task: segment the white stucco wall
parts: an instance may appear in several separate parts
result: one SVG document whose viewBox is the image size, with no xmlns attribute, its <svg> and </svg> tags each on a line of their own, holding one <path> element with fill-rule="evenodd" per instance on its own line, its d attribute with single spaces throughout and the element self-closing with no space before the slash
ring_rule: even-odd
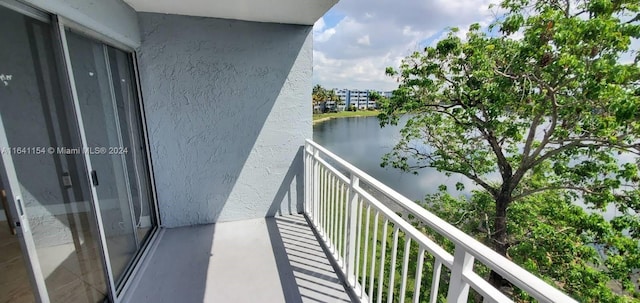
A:
<svg viewBox="0 0 640 303">
<path fill-rule="evenodd" d="M 164 226 L 172 227 L 273 216 L 280 213 L 284 214 L 300 212 L 303 198 L 302 163 L 302 148 L 305 138 L 311 138 L 312 132 L 310 104 L 312 61 L 312 35 L 310 26 L 259 23 L 231 20 L 146 13 L 139 13 L 142 43 L 138 53 L 142 90 L 161 219 Z"/>
</svg>

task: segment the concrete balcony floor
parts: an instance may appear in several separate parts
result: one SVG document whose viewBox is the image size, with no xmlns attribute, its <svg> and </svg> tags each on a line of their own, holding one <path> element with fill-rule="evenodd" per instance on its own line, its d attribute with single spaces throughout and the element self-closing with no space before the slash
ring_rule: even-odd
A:
<svg viewBox="0 0 640 303">
<path fill-rule="evenodd" d="M 130 302 L 337 302 L 352 302 L 344 286 L 303 215 L 292 215 L 273 218 L 241 221 L 164 230 L 158 243 L 141 269 L 126 298 Z"/>
</svg>

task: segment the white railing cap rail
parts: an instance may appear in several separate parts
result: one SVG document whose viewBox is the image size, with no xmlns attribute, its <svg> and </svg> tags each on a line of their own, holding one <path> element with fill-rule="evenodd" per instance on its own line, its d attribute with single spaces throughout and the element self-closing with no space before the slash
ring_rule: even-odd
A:
<svg viewBox="0 0 640 303">
<path fill-rule="evenodd" d="M 377 190 L 383 193 L 437 232 L 452 241 L 455 245 L 463 248 L 470 254 L 506 279 L 538 300 L 545 302 L 578 302 L 531 273 L 455 227 L 389 187 L 369 175 L 310 139 L 306 139 L 306 143 L 322 153 Z"/>
</svg>

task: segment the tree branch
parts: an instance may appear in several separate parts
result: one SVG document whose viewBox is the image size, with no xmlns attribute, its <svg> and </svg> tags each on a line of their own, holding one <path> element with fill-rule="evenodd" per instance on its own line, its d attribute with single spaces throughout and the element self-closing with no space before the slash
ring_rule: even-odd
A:
<svg viewBox="0 0 640 303">
<path fill-rule="evenodd" d="M 509 180 L 512 176 L 512 168 L 505 156 L 495 136 L 491 131 L 482 131 L 485 136 L 485 138 L 491 146 L 492 150 L 496 156 L 498 163 L 498 167 L 500 171 L 503 181 Z"/>
<path fill-rule="evenodd" d="M 552 106 L 551 123 L 542 140 L 537 148 L 536 148 L 531 156 L 531 159 L 535 159 L 539 155 L 549 142 L 551 138 L 555 131 L 557 125 L 558 115 L 558 105 L 557 101 L 555 97 L 555 92 L 549 90 L 547 94 L 550 97 Z M 550 89 L 552 88 L 547 88 Z"/>
<path fill-rule="evenodd" d="M 534 138 L 535 138 L 535 134 L 542 118 L 544 111 L 540 111 L 534 118 L 532 121 L 525 144 L 522 155 L 523 155 L 520 167 L 524 167 L 526 162 L 529 161 L 529 153 L 530 153 Z"/>
<path fill-rule="evenodd" d="M 614 147 L 622 149 L 626 152 L 640 156 L 640 143 L 632 144 L 613 144 L 609 141 L 598 138 L 584 137 L 586 138 L 574 138 L 564 139 L 561 141 L 556 141 L 559 143 L 569 142 L 568 144 L 559 146 L 558 148 L 551 150 L 537 158 L 531 163 L 531 167 L 539 164 L 545 160 L 550 158 L 563 152 L 571 148 L 580 147 L 592 147 L 603 146 Z M 589 144 L 589 142 L 594 142 L 597 144 Z"/>
<path fill-rule="evenodd" d="M 572 190 L 581 191 L 588 194 L 593 193 L 593 191 L 583 187 L 566 185 L 568 186 L 555 186 L 543 187 L 524 191 L 521 193 L 512 197 L 512 201 L 516 201 L 517 200 L 533 194 L 545 191 L 552 190 Z"/>
<path fill-rule="evenodd" d="M 494 68 L 494 72 L 499 75 L 513 80 L 520 80 L 521 78 L 520 76 L 516 76 L 508 74 L 505 73 L 501 71 L 496 68 Z"/>
<path fill-rule="evenodd" d="M 448 167 L 447 171 L 464 175 L 465 176 L 475 182 L 486 190 L 493 195 L 497 195 L 498 190 L 490 185 L 479 177 L 476 172 L 474 167 L 463 157 L 461 159 L 470 166 L 472 172 L 452 169 Z M 432 165 L 435 160 L 432 155 L 420 152 L 417 148 L 411 147 L 404 148 L 409 152 L 415 155 L 424 159 L 428 160 L 429 162 L 423 165 L 419 165 L 409 166 L 409 170 L 415 170 L 425 168 L 440 168 Z"/>
<path fill-rule="evenodd" d="M 580 147 L 581 146 L 578 141 L 577 141 L 567 144 L 568 145 L 563 145 L 540 156 L 536 159 L 535 159 L 531 162 L 530 166 L 533 167 L 541 163 L 545 160 L 551 157 L 559 154 L 565 151 L 570 148 L 576 147 Z"/>
<path fill-rule="evenodd" d="M 597 137 L 582 137 L 578 138 L 568 138 L 560 140 L 553 140 L 549 143 L 556 144 L 561 144 L 567 142 L 572 143 L 576 143 L 580 146 L 584 147 L 597 146 L 604 146 L 612 148 L 617 148 L 626 152 L 640 156 L 640 143 L 625 144 L 619 143 L 615 143 L 610 140 Z M 629 134 L 621 134 L 616 137 L 616 141 L 621 141 Z"/>
</svg>

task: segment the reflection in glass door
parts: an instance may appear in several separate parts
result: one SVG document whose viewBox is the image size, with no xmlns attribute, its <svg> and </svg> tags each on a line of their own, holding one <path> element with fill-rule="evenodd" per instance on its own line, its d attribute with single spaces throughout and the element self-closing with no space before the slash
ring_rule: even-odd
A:
<svg viewBox="0 0 640 303">
<path fill-rule="evenodd" d="M 102 302 L 108 293 L 96 222 L 92 211 L 90 189 L 82 155 L 62 152 L 58 148 L 79 146 L 78 127 L 72 109 L 60 82 L 60 67 L 52 50 L 56 47 L 53 39 L 55 28 L 47 15 L 37 17 L 29 17 L 0 6 L 0 28 L 7 29 L 0 32 L 0 74 L 5 75 L 0 83 L 0 115 L 4 140 L 3 153 L 9 153 L 11 157 L 3 157 L 3 180 L 12 179 L 2 184 L 15 193 L 20 193 L 21 199 L 15 194 L 8 198 L 13 201 L 21 200 L 20 212 L 27 218 L 29 229 L 24 229 L 26 236 L 32 239 L 39 264 L 34 275 L 43 277 L 48 295 L 42 301 L 61 302 Z M 25 252 L 12 248 L 0 250 L 1 257 L 19 260 Z M 16 290 L 4 283 L 0 292 Z M 13 276 L 9 273 L 2 271 L 2 276 Z"/>
<path fill-rule="evenodd" d="M 92 169 L 91 175 L 98 202 L 111 270 L 116 287 L 120 287 L 129 267 L 154 222 L 150 212 L 150 199 L 148 174 L 137 101 L 132 68 L 133 63 L 129 54 L 71 31 L 67 30 L 65 34 L 67 40 L 79 107 Z"/>
</svg>

